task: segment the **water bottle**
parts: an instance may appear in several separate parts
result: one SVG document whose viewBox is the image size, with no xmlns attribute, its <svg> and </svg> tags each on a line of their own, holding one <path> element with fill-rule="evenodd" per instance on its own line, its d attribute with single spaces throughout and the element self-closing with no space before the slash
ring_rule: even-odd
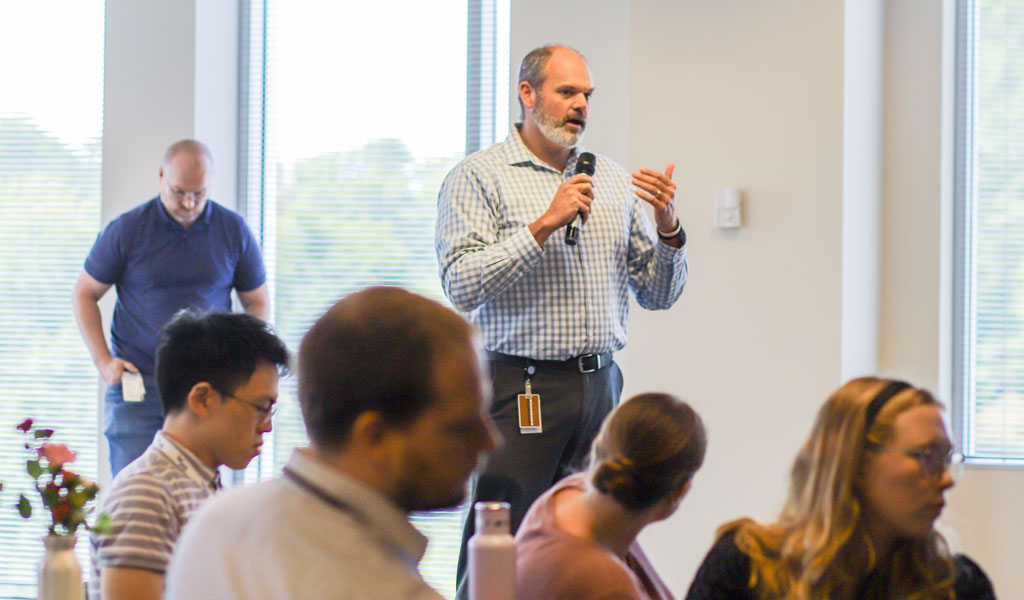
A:
<svg viewBox="0 0 1024 600">
<path fill-rule="evenodd" d="M 476 502 L 475 507 L 475 533 L 468 542 L 469 558 L 468 562 L 469 590 L 469 600 L 515 600 L 515 573 L 516 561 L 514 539 L 510 532 L 510 505 L 505 502 Z"/>
</svg>

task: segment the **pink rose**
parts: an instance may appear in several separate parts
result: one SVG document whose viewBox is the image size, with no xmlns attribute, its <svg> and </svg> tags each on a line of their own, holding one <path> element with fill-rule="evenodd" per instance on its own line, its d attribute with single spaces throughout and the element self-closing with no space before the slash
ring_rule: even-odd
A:
<svg viewBox="0 0 1024 600">
<path fill-rule="evenodd" d="M 41 458 L 46 458 L 51 465 L 60 466 L 74 461 L 77 455 L 64 444 L 56 443 L 43 443 L 38 450 L 38 456 Z"/>
</svg>

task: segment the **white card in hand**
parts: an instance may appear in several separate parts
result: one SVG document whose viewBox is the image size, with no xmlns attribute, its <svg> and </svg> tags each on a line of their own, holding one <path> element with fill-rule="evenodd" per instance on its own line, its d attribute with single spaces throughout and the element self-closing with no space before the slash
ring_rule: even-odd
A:
<svg viewBox="0 0 1024 600">
<path fill-rule="evenodd" d="M 121 379 L 123 399 L 126 402 L 141 402 L 145 394 L 145 389 L 143 379 L 139 373 L 135 373 L 125 370 L 122 374 L 122 381 Z"/>
</svg>

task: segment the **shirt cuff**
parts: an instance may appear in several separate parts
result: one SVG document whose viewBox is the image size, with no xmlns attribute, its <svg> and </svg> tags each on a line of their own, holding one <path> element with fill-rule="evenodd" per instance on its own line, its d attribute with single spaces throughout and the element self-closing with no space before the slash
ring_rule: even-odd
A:
<svg viewBox="0 0 1024 600">
<path fill-rule="evenodd" d="M 662 260 L 668 262 L 673 262 L 678 263 L 684 261 L 686 257 L 686 243 L 678 249 L 660 241 L 655 242 L 656 246 L 656 256 L 658 260 Z"/>
</svg>

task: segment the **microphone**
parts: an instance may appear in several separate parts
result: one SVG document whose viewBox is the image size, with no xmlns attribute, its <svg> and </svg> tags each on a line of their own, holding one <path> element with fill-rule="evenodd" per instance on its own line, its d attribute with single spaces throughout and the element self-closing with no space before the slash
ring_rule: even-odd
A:
<svg viewBox="0 0 1024 600">
<path fill-rule="evenodd" d="M 595 172 L 595 167 L 596 157 L 591 152 L 584 152 L 579 155 L 576 165 L 574 175 L 582 173 L 592 177 Z M 578 211 L 576 215 L 566 227 L 565 242 L 568 245 L 577 245 L 582 217 Z"/>
</svg>

